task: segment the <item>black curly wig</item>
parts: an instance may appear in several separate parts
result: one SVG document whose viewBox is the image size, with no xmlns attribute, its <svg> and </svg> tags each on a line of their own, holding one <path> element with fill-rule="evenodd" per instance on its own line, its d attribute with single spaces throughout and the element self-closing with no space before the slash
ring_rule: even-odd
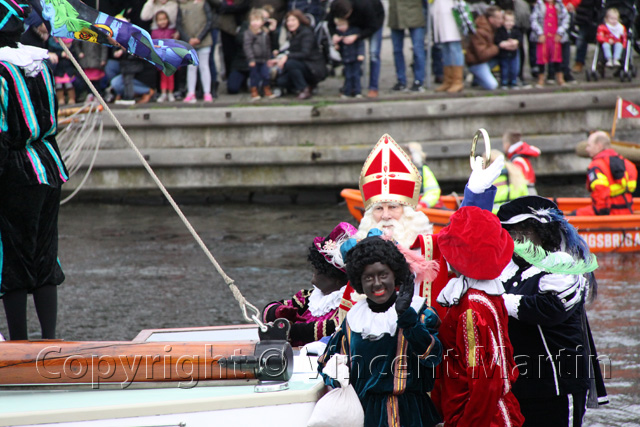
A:
<svg viewBox="0 0 640 427">
<path fill-rule="evenodd" d="M 311 265 L 318 273 L 333 279 L 337 279 L 341 285 L 345 285 L 348 281 L 347 274 L 330 264 L 325 258 L 318 250 L 315 246 L 309 246 L 308 260 Z"/>
<path fill-rule="evenodd" d="M 372 236 L 364 239 L 348 252 L 345 259 L 347 272 L 351 285 L 358 293 L 363 294 L 363 290 L 361 279 L 364 270 L 366 266 L 379 262 L 387 265 L 394 272 L 396 288 L 408 280 L 412 280 L 413 276 L 406 261 L 404 256 L 391 241 L 384 240 L 377 236 Z"/>
</svg>

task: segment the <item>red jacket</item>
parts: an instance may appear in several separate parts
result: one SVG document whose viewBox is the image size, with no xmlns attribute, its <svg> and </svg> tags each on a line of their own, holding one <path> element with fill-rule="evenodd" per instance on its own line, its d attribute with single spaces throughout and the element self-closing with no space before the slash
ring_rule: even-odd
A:
<svg viewBox="0 0 640 427">
<path fill-rule="evenodd" d="M 633 213 L 633 202 L 632 193 L 636 190 L 637 180 L 637 169 L 633 163 L 619 155 L 613 149 L 609 148 L 600 152 L 594 157 L 589 165 L 587 173 L 587 188 L 591 193 L 592 205 L 578 209 L 576 215 L 621 215 Z"/>
<path fill-rule="evenodd" d="M 521 169 L 528 184 L 535 184 L 536 180 L 535 173 L 530 161 L 529 158 L 534 157 L 538 157 L 541 153 L 539 148 L 530 145 L 524 141 L 520 141 L 510 146 L 507 152 L 507 157 L 510 161 Z"/>
<path fill-rule="evenodd" d="M 513 355 L 513 348 L 508 335 L 508 314 L 501 296 L 493 296 L 472 288 L 466 292 L 457 305 L 450 306 L 439 330 L 439 335 L 444 351 L 443 362 L 437 367 L 441 369 L 431 396 L 434 403 L 444 419 L 445 427 L 463 427 L 486 426 L 497 427 L 510 426 L 517 427 L 523 424 L 524 419 L 521 413 L 519 404 L 511 389 L 519 374 Z"/>
<path fill-rule="evenodd" d="M 598 43 L 602 44 L 607 43 L 611 44 L 620 43 L 626 48 L 627 42 L 627 32 L 625 27 L 623 26 L 624 30 L 621 36 L 617 37 L 612 34 L 606 24 L 602 24 L 598 26 L 596 38 Z"/>
</svg>

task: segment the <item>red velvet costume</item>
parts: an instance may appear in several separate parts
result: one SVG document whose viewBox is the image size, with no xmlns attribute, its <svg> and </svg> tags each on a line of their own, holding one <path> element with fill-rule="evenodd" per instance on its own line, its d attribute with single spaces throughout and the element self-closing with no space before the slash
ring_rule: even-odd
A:
<svg viewBox="0 0 640 427">
<path fill-rule="evenodd" d="M 632 193 L 636 190 L 637 180 L 637 169 L 633 163 L 617 154 L 613 149 L 609 148 L 602 151 L 594 156 L 588 168 L 587 177 L 587 188 L 591 193 L 592 205 L 576 210 L 576 215 L 624 215 L 633 213 L 632 206 L 633 202 Z"/>
<path fill-rule="evenodd" d="M 513 349 L 508 337 L 508 315 L 501 297 L 488 295 L 484 292 L 469 288 L 458 304 L 450 306 L 439 330 L 439 336 L 445 350 L 450 349 L 444 356 L 441 371 L 432 394 L 432 400 L 444 416 L 445 427 L 452 426 L 521 426 L 524 420 L 517 401 L 511 390 L 511 386 L 518 376 L 518 371 L 513 356 Z"/>
</svg>

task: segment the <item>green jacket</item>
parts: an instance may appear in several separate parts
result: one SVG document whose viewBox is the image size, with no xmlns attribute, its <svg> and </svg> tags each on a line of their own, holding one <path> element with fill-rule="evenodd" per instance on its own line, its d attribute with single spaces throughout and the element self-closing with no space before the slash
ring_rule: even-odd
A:
<svg viewBox="0 0 640 427">
<path fill-rule="evenodd" d="M 388 19 L 388 26 L 392 29 L 403 29 L 425 27 L 426 23 L 423 10 L 423 0 L 389 0 Z"/>
</svg>

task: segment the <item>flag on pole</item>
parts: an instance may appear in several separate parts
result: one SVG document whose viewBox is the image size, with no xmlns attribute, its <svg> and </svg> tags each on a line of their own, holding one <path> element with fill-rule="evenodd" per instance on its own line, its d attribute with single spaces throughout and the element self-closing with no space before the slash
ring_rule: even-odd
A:
<svg viewBox="0 0 640 427">
<path fill-rule="evenodd" d="M 617 113 L 618 111 L 617 118 L 640 118 L 640 106 L 637 105 L 629 101 L 625 100 L 621 98 L 618 98 Z"/>
<path fill-rule="evenodd" d="M 149 61 L 168 76 L 174 74 L 179 67 L 191 64 L 198 65 L 198 59 L 196 51 L 186 42 L 170 39 L 160 39 L 152 40 L 148 32 L 140 27 L 123 20 L 118 19 L 92 8 L 78 0 L 41 0 L 32 2 L 44 20 L 50 27 L 51 36 L 69 38 L 106 45 L 112 47 L 123 48 L 133 55 Z"/>
</svg>

